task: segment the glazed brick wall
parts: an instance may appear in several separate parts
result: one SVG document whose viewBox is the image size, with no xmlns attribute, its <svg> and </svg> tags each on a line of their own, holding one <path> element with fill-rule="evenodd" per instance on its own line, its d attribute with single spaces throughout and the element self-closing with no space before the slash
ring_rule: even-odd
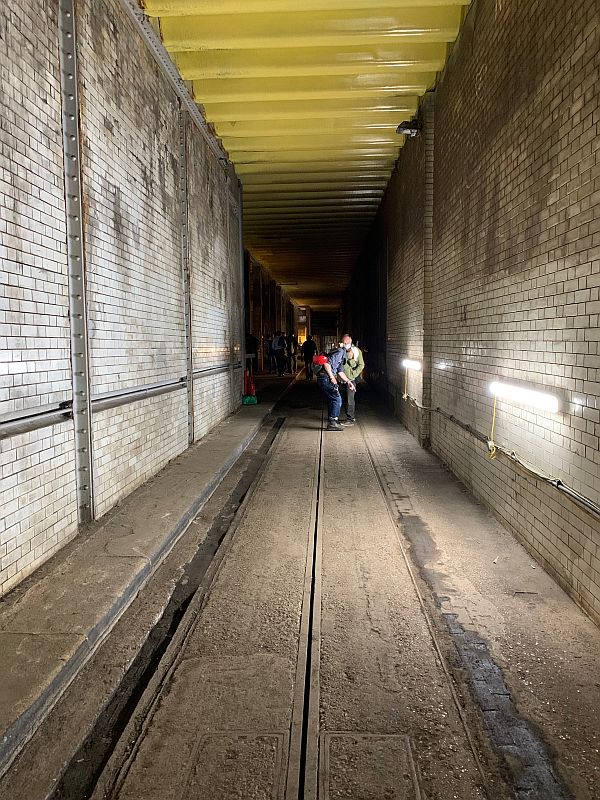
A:
<svg viewBox="0 0 600 800">
<path fill-rule="evenodd" d="M 71 387 L 60 86 L 57 40 L 57 3 L 50 0 L 31 0 L 27 3 L 6 3 L 0 19 L 0 418 L 12 413 L 34 412 L 70 399 Z M 76 506 L 74 477 L 72 424 L 64 424 L 51 431 L 39 431 L 0 441 L 0 594 L 6 591 L 76 533 Z"/>
<path fill-rule="evenodd" d="M 488 387 L 492 379 L 521 382 L 555 392 L 563 402 L 560 414 L 541 413 L 499 401 L 495 441 L 594 501 L 600 502 L 600 335 L 598 325 L 600 306 L 599 121 L 600 13 L 594 0 L 494 3 L 482 0 L 473 4 L 435 94 L 435 122 L 431 304 L 431 322 L 423 327 L 431 338 L 431 403 L 487 435 L 493 409 Z M 552 487 L 531 477 L 502 457 L 491 463 L 482 444 L 441 415 L 431 414 L 431 446 L 478 498 L 486 502 L 589 613 L 600 619 L 600 527 L 597 521 Z M 410 241 L 422 237 L 424 220 L 412 219 L 414 227 L 390 252 L 388 334 L 420 351 L 422 335 L 409 321 L 418 318 L 420 301 L 415 291 L 397 292 L 409 282 L 410 265 L 402 259 Z M 410 143 L 404 148 L 386 200 L 386 224 L 379 235 L 394 241 L 394 229 L 404 217 L 405 191 L 416 197 L 426 178 L 422 165 L 410 172 Z M 392 368 L 395 351 L 388 349 L 390 393 L 398 393 Z"/>
<path fill-rule="evenodd" d="M 487 433 L 492 407 L 487 385 L 492 379 L 523 380 L 558 393 L 564 404 L 558 415 L 538 413 L 500 401 L 495 436 L 498 442 L 598 503 L 600 499 L 600 360 L 598 318 L 600 303 L 599 137 L 600 101 L 597 80 L 600 63 L 600 13 L 594 0 L 511 3 L 478 2 L 472 8 L 436 96 L 434 215 L 434 248 L 433 403 Z M 516 508 L 504 504 L 514 490 L 514 469 L 501 470 L 476 454 L 466 459 L 455 453 L 456 437 L 439 418 L 433 417 L 432 445 L 476 494 L 486 500 L 585 605 L 600 616 L 600 527 L 590 517 L 582 518 L 571 502 L 545 488 L 541 502 L 538 484 L 526 480 L 517 493 Z"/>
<path fill-rule="evenodd" d="M 163 467 L 165 463 L 186 449 L 188 443 L 187 406 L 186 391 L 182 390 L 149 398 L 130 404 L 100 412 L 94 416 L 94 480 L 96 513 L 99 517 Z M 159 424 L 154 420 L 164 420 L 164 424 Z"/>
<path fill-rule="evenodd" d="M 403 359 L 408 358 L 423 362 L 424 320 L 424 242 L 425 187 L 423 179 L 425 152 L 423 137 L 419 137 L 402 148 L 393 178 L 390 183 L 379 220 L 380 232 L 377 238 L 379 244 L 379 261 L 387 263 L 386 364 L 386 381 L 393 399 L 395 411 L 408 429 L 419 437 L 421 417 L 415 407 L 401 399 L 405 390 L 422 405 L 423 399 L 423 372 L 410 370 L 407 375 L 401 364 Z"/>
<path fill-rule="evenodd" d="M 227 406 L 230 390 L 230 384 L 231 378 L 229 369 L 216 375 L 198 376 L 194 381 L 194 413 L 195 417 L 194 434 L 197 441 L 207 434 L 215 425 L 227 416 Z"/>
<path fill-rule="evenodd" d="M 232 208 L 226 174 L 209 151 L 205 142 L 190 123 L 187 128 L 188 176 L 188 204 L 190 211 L 189 238 L 189 256 L 193 366 L 194 370 L 202 370 L 241 361 L 242 328 L 240 299 L 240 253 L 238 219 Z M 232 372 L 198 375 L 194 379 L 194 436 L 197 441 L 238 406 L 241 395 L 241 369 Z M 237 192 L 237 187 L 231 187 L 231 192 Z"/>
<path fill-rule="evenodd" d="M 187 372 L 180 231 L 178 101 L 117 0 L 81 0 L 77 4 L 78 61 L 80 83 L 84 217 L 92 396 L 181 378 Z M 2 75 L 0 142 L 0 220 L 2 275 L 0 290 L 0 417 L 50 407 L 71 399 L 66 244 L 58 42 L 57 0 L 17 0 L 0 17 L 0 67 Z M 6 591 L 77 533 L 73 424 L 62 424 L 0 441 L 0 593 Z M 229 363 L 231 354 L 240 361 L 242 340 L 237 216 L 231 210 L 225 175 L 197 129 L 189 125 L 188 142 L 195 168 L 205 176 L 196 190 L 203 202 L 189 206 L 190 229 L 201 231 L 203 246 L 211 252 L 196 283 L 194 337 L 197 346 L 217 349 L 220 363 Z M 182 390 L 93 414 L 95 515 L 101 515 L 188 446 L 186 390 Z M 242 371 L 205 376 L 196 398 L 197 439 L 240 404 Z"/>
<path fill-rule="evenodd" d="M 490 378 L 522 379 L 557 391 L 564 401 L 565 413 L 558 416 L 532 413 L 502 404 L 498 422 L 498 439 L 559 474 L 576 489 L 596 500 L 600 500 L 598 380 L 598 325 L 600 274 L 600 221 L 594 219 L 598 201 L 594 188 L 600 176 L 597 129 L 600 99 L 595 82 L 600 64 L 598 8 L 594 2 L 553 2 L 551 14 L 546 3 L 508 3 L 495 12 L 485 1 L 474 8 L 438 94 L 439 117 L 436 132 L 435 236 L 437 321 L 434 342 L 436 356 L 449 369 L 433 371 L 434 393 L 450 411 L 459 405 L 480 428 L 489 425 L 491 399 L 485 393 Z M 481 70 L 482 54 L 493 48 L 496 57 Z M 460 160 L 448 156 L 462 149 Z M 582 400 L 581 410 L 573 401 Z"/>
<path fill-rule="evenodd" d="M 187 144 L 189 156 L 188 161 L 188 206 L 195 211 L 190 217 L 189 242 L 189 266 L 191 277 L 191 292 L 193 360 L 194 369 L 202 369 L 229 364 L 231 337 L 231 322 L 229 308 L 231 297 L 229 238 L 230 219 L 226 175 L 216 161 L 208 153 L 206 143 L 195 134 L 191 124 L 188 128 Z"/>
<path fill-rule="evenodd" d="M 179 378 L 186 374 L 183 284 L 181 268 L 180 215 L 177 187 L 179 163 L 179 133 L 176 97 L 117 0 L 81 0 L 78 7 L 78 34 L 84 198 L 91 383 L 92 395 Z M 93 415 L 94 476 L 99 488 L 94 509 L 98 516 L 187 447 L 186 437 L 171 435 L 180 424 L 163 409 L 173 410 L 170 396 L 164 395 L 161 402 L 136 401 L 131 407 Z"/>
<path fill-rule="evenodd" d="M 0 594 L 4 593 L 25 577 L 77 534 L 77 515 L 73 431 L 72 422 L 66 422 L 59 425 L 19 435 L 0 442 L 0 480 L 2 487 L 0 495 L 2 504 L 0 511 Z"/>
<path fill-rule="evenodd" d="M 78 31 L 86 253 L 92 395 L 177 378 L 185 374 L 185 343 L 180 248 L 180 214 L 177 190 L 179 137 L 176 97 L 117 0 L 82 0 L 78 5 Z"/>
</svg>

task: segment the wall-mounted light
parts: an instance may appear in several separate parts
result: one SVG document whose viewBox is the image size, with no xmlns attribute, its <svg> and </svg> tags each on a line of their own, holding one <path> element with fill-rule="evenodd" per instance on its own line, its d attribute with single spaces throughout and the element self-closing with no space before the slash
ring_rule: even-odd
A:
<svg viewBox="0 0 600 800">
<path fill-rule="evenodd" d="M 498 453 L 494 441 L 494 433 L 498 398 L 520 405 L 553 413 L 557 413 L 559 409 L 559 399 L 554 395 L 518 386 L 495 381 L 490 384 L 489 389 L 494 398 L 492 418 L 490 435 L 487 441 L 489 459 L 494 459 Z"/>
<path fill-rule="evenodd" d="M 408 375 L 409 371 L 420 371 L 422 367 L 421 362 L 416 360 L 410 359 L 402 359 L 402 366 L 405 370 L 405 385 L 404 389 L 403 398 L 405 401 L 408 397 Z"/>
<path fill-rule="evenodd" d="M 554 395 L 548 393 L 528 389 L 515 385 L 498 382 L 492 382 L 489 388 L 492 395 L 496 398 L 500 398 L 516 404 L 525 406 L 554 413 L 559 412 L 559 399 Z"/>
</svg>

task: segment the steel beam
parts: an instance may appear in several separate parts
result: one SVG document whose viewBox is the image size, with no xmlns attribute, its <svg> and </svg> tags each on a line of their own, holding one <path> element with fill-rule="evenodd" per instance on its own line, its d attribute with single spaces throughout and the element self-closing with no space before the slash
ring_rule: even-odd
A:
<svg viewBox="0 0 600 800">
<path fill-rule="evenodd" d="M 82 214 L 83 203 L 81 177 L 77 53 L 74 0 L 59 0 L 59 43 L 64 171 L 64 183 L 66 210 L 67 253 L 72 383 L 72 408 L 74 424 L 77 502 L 79 523 L 85 523 L 93 518 L 94 509 L 92 459 L 91 407 L 90 397 L 89 360 L 85 269 L 84 236 Z"/>
<path fill-rule="evenodd" d="M 188 430 L 188 440 L 191 445 L 194 441 L 194 398 L 193 375 L 193 348 L 189 256 L 189 220 L 187 158 L 187 113 L 180 98 L 178 110 L 179 142 L 179 194 L 180 216 L 180 254 L 183 290 L 187 384 Z"/>
</svg>

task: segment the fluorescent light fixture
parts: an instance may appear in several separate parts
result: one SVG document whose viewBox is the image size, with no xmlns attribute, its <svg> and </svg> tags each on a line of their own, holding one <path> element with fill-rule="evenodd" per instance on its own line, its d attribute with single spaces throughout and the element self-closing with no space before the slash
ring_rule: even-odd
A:
<svg viewBox="0 0 600 800">
<path fill-rule="evenodd" d="M 421 369 L 421 362 L 415 360 L 407 359 L 402 360 L 402 366 L 406 369 L 420 371 Z"/>
<path fill-rule="evenodd" d="M 498 398 L 504 399 L 514 403 L 542 410 L 552 413 L 557 413 L 559 409 L 559 401 L 557 397 L 548 393 L 526 389 L 522 387 L 500 382 L 494 382 L 489 385 L 490 392 Z"/>
</svg>

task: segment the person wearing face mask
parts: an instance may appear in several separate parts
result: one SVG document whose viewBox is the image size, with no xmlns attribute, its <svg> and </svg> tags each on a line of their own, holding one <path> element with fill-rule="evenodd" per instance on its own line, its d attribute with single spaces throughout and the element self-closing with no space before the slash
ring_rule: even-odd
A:
<svg viewBox="0 0 600 800">
<path fill-rule="evenodd" d="M 342 431 L 343 427 L 339 422 L 339 415 L 342 404 L 342 400 L 339 390 L 339 384 L 343 384 L 354 391 L 354 386 L 343 370 L 343 363 L 346 352 L 344 346 L 339 346 L 327 354 L 327 358 L 323 364 L 317 378 L 317 384 L 327 399 L 328 407 L 328 418 L 327 431 Z"/>
<path fill-rule="evenodd" d="M 346 419 L 340 424 L 345 425 L 351 425 L 355 424 L 355 410 L 356 390 L 357 382 L 361 380 L 361 376 L 365 365 L 361 350 L 353 344 L 352 338 L 349 334 L 345 334 L 342 338 L 341 346 L 344 348 L 343 371 L 351 383 L 343 384 L 343 403 Z"/>
</svg>

